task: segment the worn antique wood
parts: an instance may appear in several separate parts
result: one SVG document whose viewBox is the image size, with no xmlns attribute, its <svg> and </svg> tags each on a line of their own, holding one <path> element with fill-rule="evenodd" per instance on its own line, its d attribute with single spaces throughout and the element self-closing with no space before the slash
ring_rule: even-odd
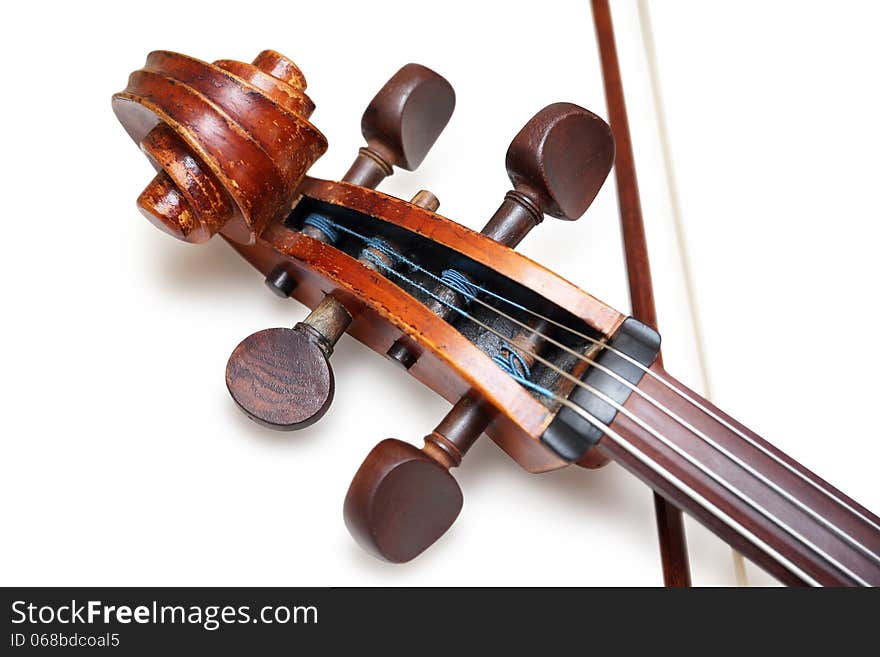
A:
<svg viewBox="0 0 880 657">
<path fill-rule="evenodd" d="M 408 202 L 371 189 L 396 167 L 417 167 L 448 121 L 455 103 L 451 87 L 440 75 L 417 65 L 405 65 L 374 98 L 361 122 L 366 144 L 342 182 L 314 179 L 306 173 L 328 144 L 308 119 L 315 105 L 305 95 L 305 78 L 292 62 L 270 50 L 248 64 L 224 59 L 211 64 L 173 53 L 153 52 L 112 102 L 119 119 L 159 172 L 138 200 L 138 206 L 158 227 L 183 240 L 201 243 L 217 233 L 264 275 L 272 292 L 301 301 L 314 311 L 295 327 L 264 330 L 244 340 L 229 359 L 226 382 L 236 403 L 254 419 L 274 428 L 295 429 L 317 421 L 332 402 L 334 382 L 329 358 L 343 331 L 404 366 L 414 378 L 454 404 L 452 410 L 427 437 L 423 450 L 393 439 L 378 444 L 355 476 L 345 502 L 345 519 L 354 536 L 372 553 L 395 562 L 416 557 L 448 529 L 462 508 L 462 492 L 450 473 L 483 431 L 529 472 L 544 472 L 573 463 L 595 467 L 612 458 L 787 583 L 880 585 L 880 520 L 669 377 L 659 361 L 659 335 L 644 323 L 629 318 L 512 249 L 546 214 L 572 220 L 586 211 L 610 170 L 614 144 L 609 127 L 589 110 L 559 102 L 539 111 L 511 143 L 506 162 L 513 187 L 481 234 L 437 214 L 438 199 L 425 190 Z M 647 259 L 638 221 L 631 217 L 623 223 L 636 253 L 629 270 L 636 311 L 655 324 L 650 295 L 645 297 Z M 620 198 L 626 215 L 638 206 L 634 174 Z M 631 146 L 625 137 L 619 176 L 632 166 Z M 674 530 L 676 519 L 667 514 L 660 529 Z"/>
<path fill-rule="evenodd" d="M 251 65 L 220 60 L 213 65 L 176 53 L 157 51 L 149 54 L 145 67 L 131 74 L 127 88 L 113 97 L 113 109 L 133 140 L 141 145 L 159 172 L 138 199 L 139 210 L 159 227 L 186 241 L 201 242 L 217 232 L 236 242 L 251 244 L 271 221 L 283 218 L 306 171 L 327 149 L 327 140 L 307 119 L 314 106 L 303 94 L 304 79 L 293 63 L 272 51 L 263 51 Z M 265 83 L 259 87 L 227 70 L 251 71 L 250 76 Z M 161 136 L 150 133 L 157 127 Z"/>
</svg>

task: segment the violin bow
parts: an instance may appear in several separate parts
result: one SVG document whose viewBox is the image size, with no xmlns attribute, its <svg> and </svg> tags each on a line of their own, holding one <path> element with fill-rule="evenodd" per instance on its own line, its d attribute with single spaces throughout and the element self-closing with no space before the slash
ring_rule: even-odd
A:
<svg viewBox="0 0 880 657">
<path fill-rule="evenodd" d="M 657 329 L 657 320 L 647 243 L 624 95 L 611 14 L 607 0 L 592 0 L 593 16 L 602 67 L 603 82 L 611 127 L 617 143 L 615 170 L 621 228 L 633 316 Z M 695 309 L 695 295 L 684 235 L 679 199 L 660 84 L 649 8 L 646 0 L 638 0 L 638 12 L 644 48 L 649 70 L 649 76 L 672 214 L 696 339 L 698 361 L 705 395 L 711 400 L 710 384 L 700 321 Z M 681 511 L 654 492 L 655 512 L 665 586 L 690 586 L 690 569 Z M 736 581 L 741 586 L 748 586 L 744 557 L 732 548 Z"/>
<path fill-rule="evenodd" d="M 630 296 L 633 316 L 657 330 L 657 317 L 647 243 L 622 82 L 610 7 L 607 0 L 592 0 L 592 12 L 599 50 L 609 121 L 616 143 L 616 154 L 614 166 L 620 220 Z M 656 492 L 653 494 L 664 583 L 668 587 L 686 587 L 691 585 L 689 560 L 681 510 Z M 659 352 L 657 359 L 662 362 Z"/>
</svg>

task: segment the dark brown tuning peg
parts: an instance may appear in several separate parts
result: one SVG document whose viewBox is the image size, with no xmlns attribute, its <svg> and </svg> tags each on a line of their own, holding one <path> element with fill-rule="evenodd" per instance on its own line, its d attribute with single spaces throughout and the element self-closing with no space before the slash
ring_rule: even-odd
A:
<svg viewBox="0 0 880 657">
<path fill-rule="evenodd" d="M 457 466 L 468 449 L 488 424 L 488 419 L 476 404 L 463 398 L 425 440 L 425 447 L 420 450 L 410 444 L 394 439 L 383 440 L 370 452 L 354 477 L 344 502 L 344 518 L 349 531 L 366 550 L 383 559 L 396 563 L 406 562 L 416 557 L 445 533 L 458 516 L 463 504 L 463 497 L 459 486 L 448 470 Z"/>
<path fill-rule="evenodd" d="M 543 220 L 543 214 L 570 220 L 579 219 L 591 204 L 608 175 L 614 160 L 615 145 L 610 126 L 594 113 L 571 103 L 553 103 L 533 116 L 511 142 L 506 155 L 506 169 L 515 189 L 508 192 L 503 203 L 481 232 L 514 249 L 528 232 Z"/>
<path fill-rule="evenodd" d="M 411 63 L 404 66 L 390 78 L 369 104 L 363 115 L 361 125 L 362 133 L 368 145 L 360 149 L 358 156 L 344 178 L 346 182 L 368 187 L 375 187 L 386 177 L 392 174 L 393 165 L 410 171 L 418 167 L 449 121 L 455 106 L 455 94 L 449 82 L 437 73 L 423 66 Z"/>
<path fill-rule="evenodd" d="M 272 328 L 254 333 L 239 344 L 232 353 L 227 363 L 226 376 L 227 387 L 234 400 L 249 417 L 268 427 L 281 430 L 294 430 L 307 427 L 322 418 L 332 402 L 335 387 L 333 373 L 329 361 L 333 347 L 352 319 L 342 304 L 329 294 L 304 321 L 292 328 Z M 287 280 L 283 271 L 277 270 L 268 279 Z"/>
</svg>

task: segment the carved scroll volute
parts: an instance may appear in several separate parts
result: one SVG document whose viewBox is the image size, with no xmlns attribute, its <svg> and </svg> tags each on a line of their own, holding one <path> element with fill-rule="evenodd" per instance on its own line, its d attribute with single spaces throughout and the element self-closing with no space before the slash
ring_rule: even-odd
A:
<svg viewBox="0 0 880 657">
<path fill-rule="evenodd" d="M 293 62 L 269 49 L 259 54 L 252 64 L 222 59 L 211 64 L 173 52 L 157 51 L 149 54 L 145 67 L 131 74 L 127 88 L 113 97 L 113 111 L 159 172 L 138 198 L 138 208 L 157 226 L 183 241 L 202 243 L 218 232 L 238 243 L 253 244 L 269 222 L 287 213 L 302 178 L 314 162 L 327 150 L 327 140 L 308 120 L 315 106 L 305 93 L 306 79 Z"/>
</svg>

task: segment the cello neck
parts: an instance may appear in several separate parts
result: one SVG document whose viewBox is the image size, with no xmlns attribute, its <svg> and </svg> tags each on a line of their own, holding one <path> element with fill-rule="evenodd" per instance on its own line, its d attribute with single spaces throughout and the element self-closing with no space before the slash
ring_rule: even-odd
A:
<svg viewBox="0 0 880 657">
<path fill-rule="evenodd" d="M 621 464 L 776 577 L 788 584 L 846 586 L 880 586 L 880 519 L 666 373 L 657 362 L 648 371 L 615 418 L 599 445 Z"/>
</svg>

